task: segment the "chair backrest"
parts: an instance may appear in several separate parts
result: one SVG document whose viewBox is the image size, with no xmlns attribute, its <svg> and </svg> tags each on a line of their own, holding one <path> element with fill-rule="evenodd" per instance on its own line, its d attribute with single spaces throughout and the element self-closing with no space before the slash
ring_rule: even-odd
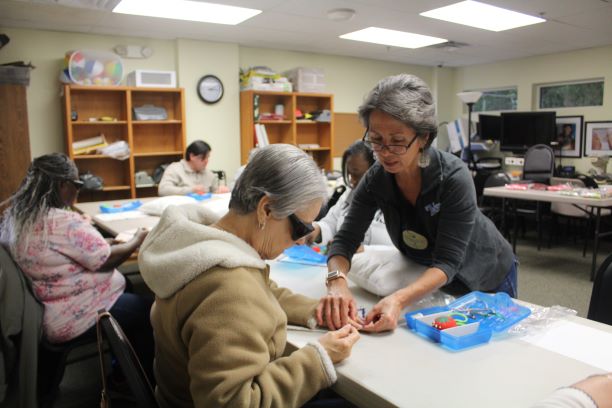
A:
<svg viewBox="0 0 612 408">
<path fill-rule="evenodd" d="M 604 261 L 599 268 L 595 277 L 587 318 L 593 320 L 610 325 L 612 325 L 612 254 L 610 254 Z"/>
<path fill-rule="evenodd" d="M 503 186 L 512 182 L 510 178 L 506 173 L 502 172 L 497 172 L 499 173 L 492 174 L 488 176 L 484 184 L 484 188 L 495 187 Z"/>
<path fill-rule="evenodd" d="M 124 333 L 119 324 L 110 313 L 102 309 L 98 313 L 98 321 L 99 329 L 102 335 L 107 341 L 111 351 L 117 360 L 127 380 L 129 386 L 133 394 L 138 407 L 143 408 L 158 408 L 153 389 L 141 364 L 127 337 Z M 98 346 L 102 347 L 102 343 Z"/>
<path fill-rule="evenodd" d="M 561 203 L 557 203 L 553 202 L 551 205 L 551 212 L 553 213 L 570 217 L 583 218 L 587 218 L 588 214 L 584 211 L 572 204 Z M 550 185 L 570 184 L 575 187 L 584 188 L 585 186 L 584 182 L 577 178 L 570 178 L 552 177 L 550 180 Z M 582 208 L 586 210 L 586 206 L 579 206 Z"/>
<path fill-rule="evenodd" d="M 553 149 L 550 146 L 542 144 L 537 144 L 529 148 L 525 154 L 523 169 L 523 179 L 543 183 L 548 183 L 554 172 L 555 157 Z"/>
</svg>

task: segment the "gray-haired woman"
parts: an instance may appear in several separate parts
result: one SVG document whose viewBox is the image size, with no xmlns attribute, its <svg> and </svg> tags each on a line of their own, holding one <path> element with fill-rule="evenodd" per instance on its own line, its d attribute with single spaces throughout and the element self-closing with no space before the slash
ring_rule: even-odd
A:
<svg viewBox="0 0 612 408">
<path fill-rule="evenodd" d="M 157 296 L 151 317 L 156 339 L 155 367 L 157 382 L 156 396 L 161 407 L 270 406 L 294 407 L 302 405 L 322 389 L 330 386 L 337 379 L 333 364 L 346 358 L 359 335 L 351 325 L 324 335 L 318 341 L 285 356 L 287 322 L 314 327 L 318 301 L 294 294 L 271 281 L 265 260 L 277 257 L 282 251 L 296 243 L 303 243 L 305 236 L 313 230 L 311 225 L 327 195 L 325 184 L 315 163 L 303 152 L 294 146 L 279 144 L 260 148 L 249 162 L 232 192 L 228 213 L 219 220 L 202 206 L 169 207 L 143 244 L 139 259 L 142 276 Z"/>
<path fill-rule="evenodd" d="M 317 314 L 320 323 L 325 320 L 330 329 L 340 327 L 348 322 L 365 331 L 382 331 L 395 329 L 402 309 L 442 286 L 458 293 L 474 290 L 504 292 L 516 297 L 517 274 L 515 258 L 509 245 L 490 220 L 483 215 L 478 208 L 473 180 L 465 164 L 454 156 L 430 147 L 437 133 L 434 102 L 427 84 L 414 75 L 403 74 L 385 78 L 376 85 L 359 108 L 360 119 L 367 129 L 363 139 L 375 152 L 378 163 L 372 166 L 356 188 L 350 210 L 329 251 L 328 295 L 321 299 Z M 366 316 L 364 322 L 357 318 L 355 302 L 344 277 L 349 272 L 351 259 L 378 209 L 382 211 L 392 243 L 409 259 L 429 267 L 415 282 L 382 299 Z"/>
</svg>

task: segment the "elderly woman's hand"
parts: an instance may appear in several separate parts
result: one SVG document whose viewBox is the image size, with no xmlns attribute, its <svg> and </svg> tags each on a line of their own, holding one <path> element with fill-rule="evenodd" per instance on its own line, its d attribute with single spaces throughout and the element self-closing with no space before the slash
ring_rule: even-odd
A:
<svg viewBox="0 0 612 408">
<path fill-rule="evenodd" d="M 352 325 L 346 325 L 339 330 L 330 332 L 327 333 L 318 340 L 327 352 L 333 363 L 339 363 L 350 355 L 352 347 L 360 337 L 358 332 Z"/>
<path fill-rule="evenodd" d="M 372 308 L 365 318 L 365 322 L 362 330 L 368 332 L 377 332 L 393 330 L 397 327 L 397 323 L 402 309 L 401 303 L 396 295 L 392 294 L 384 298 Z"/>
<path fill-rule="evenodd" d="M 327 325 L 330 330 L 336 330 L 348 324 L 349 324 L 360 330 L 362 326 L 362 322 L 357 316 L 357 310 L 356 303 L 348 287 L 345 279 L 337 279 L 331 282 L 327 295 L 321 298 L 316 310 L 317 323 L 321 326 Z"/>
</svg>

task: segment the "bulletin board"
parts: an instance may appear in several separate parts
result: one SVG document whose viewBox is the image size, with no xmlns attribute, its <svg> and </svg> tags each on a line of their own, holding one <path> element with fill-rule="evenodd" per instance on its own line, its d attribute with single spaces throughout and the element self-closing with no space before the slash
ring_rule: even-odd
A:
<svg viewBox="0 0 612 408">
<path fill-rule="evenodd" d="M 341 157 L 346 148 L 356 140 L 360 140 L 363 136 L 365 129 L 359 121 L 357 113 L 334 113 L 334 143 L 333 150 L 336 157 Z"/>
</svg>

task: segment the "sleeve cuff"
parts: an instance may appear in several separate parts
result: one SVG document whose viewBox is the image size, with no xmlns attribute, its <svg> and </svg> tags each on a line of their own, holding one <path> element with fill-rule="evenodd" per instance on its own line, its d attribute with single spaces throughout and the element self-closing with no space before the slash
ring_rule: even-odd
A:
<svg viewBox="0 0 612 408">
<path fill-rule="evenodd" d="M 326 374 L 328 379 L 328 386 L 333 385 L 337 380 L 337 375 L 332 361 L 328 354 L 322 345 L 318 341 L 314 341 L 307 344 L 315 348 L 319 354 Z"/>
<path fill-rule="evenodd" d="M 598 406 L 589 394 L 580 389 L 572 387 L 563 387 L 555 391 L 543 400 L 531 406 L 531 408 L 598 408 Z"/>
</svg>

